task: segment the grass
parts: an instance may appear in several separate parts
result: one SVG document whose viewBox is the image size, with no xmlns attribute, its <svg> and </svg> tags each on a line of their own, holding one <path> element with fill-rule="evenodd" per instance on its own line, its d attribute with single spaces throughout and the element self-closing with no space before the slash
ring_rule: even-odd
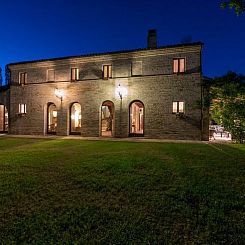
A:
<svg viewBox="0 0 245 245">
<path fill-rule="evenodd" d="M 53 139 L 31 139 L 0 137 L 0 244 L 96 244 L 230 244 L 242 244 L 245 240 L 245 145 L 227 145 L 168 143 L 146 143 L 91 141 Z"/>
</svg>

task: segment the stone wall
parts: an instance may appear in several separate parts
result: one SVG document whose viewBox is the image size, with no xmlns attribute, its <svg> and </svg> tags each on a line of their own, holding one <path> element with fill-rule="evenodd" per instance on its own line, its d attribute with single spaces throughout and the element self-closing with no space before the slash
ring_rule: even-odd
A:
<svg viewBox="0 0 245 245">
<path fill-rule="evenodd" d="M 201 109 L 199 105 L 202 98 L 201 93 L 201 70 L 200 57 L 201 45 L 193 45 L 193 46 L 137 51 L 127 53 L 109 54 L 93 56 L 70 58 L 58 60 L 34 62 L 8 65 L 11 71 L 10 108 L 11 127 L 10 134 L 47 134 L 47 105 L 52 101 L 58 108 L 58 122 L 57 135 L 69 135 L 70 106 L 75 102 L 81 103 L 82 112 L 82 123 L 81 136 L 100 136 L 100 128 L 101 106 L 103 102 L 109 100 L 113 102 L 115 107 L 114 124 L 114 137 L 129 137 L 129 106 L 132 101 L 138 100 L 142 102 L 145 108 L 144 119 L 144 136 L 152 138 L 183 139 L 190 139 L 201 140 L 204 133 Z M 186 57 L 186 74 L 173 74 L 173 58 L 179 58 Z M 177 118 L 172 112 L 172 101 L 185 101 L 185 118 Z M 112 79 L 106 80 L 101 79 L 103 64 L 112 64 Z M 79 81 L 71 81 L 70 69 L 79 67 Z M 27 84 L 22 86 L 18 85 L 20 72 L 27 72 Z M 55 82 L 47 82 L 47 69 L 55 69 Z M 18 106 L 21 102 L 27 105 L 27 112 L 24 116 L 18 114 Z M 123 94 L 122 101 L 116 92 L 118 84 L 127 90 L 127 94 Z M 56 88 L 64 90 L 63 101 L 56 97 L 54 93 Z"/>
</svg>

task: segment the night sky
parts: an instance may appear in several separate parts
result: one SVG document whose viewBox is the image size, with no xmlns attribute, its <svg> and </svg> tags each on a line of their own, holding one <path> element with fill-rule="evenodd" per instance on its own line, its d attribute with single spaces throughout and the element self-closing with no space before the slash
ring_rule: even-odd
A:
<svg viewBox="0 0 245 245">
<path fill-rule="evenodd" d="M 0 64 L 3 70 L 7 63 L 22 61 L 102 52 L 113 51 L 146 47 L 146 38 L 148 29 L 157 29 L 159 46 L 193 41 L 201 41 L 205 44 L 203 52 L 203 72 L 205 76 L 212 77 L 222 75 L 231 70 L 245 75 L 245 14 L 237 17 L 235 13 L 229 9 L 223 10 L 219 7 L 220 0 L 169 0 L 149 1 L 139 0 L 110 1 L 55 0 L 16 0 L 0 1 L 0 19 L 1 27 L 0 50 Z"/>
</svg>

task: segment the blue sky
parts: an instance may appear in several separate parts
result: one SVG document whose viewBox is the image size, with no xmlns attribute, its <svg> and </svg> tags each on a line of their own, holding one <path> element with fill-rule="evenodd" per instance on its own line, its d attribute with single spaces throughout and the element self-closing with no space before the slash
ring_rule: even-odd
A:
<svg viewBox="0 0 245 245">
<path fill-rule="evenodd" d="M 231 70 L 245 75 L 245 14 L 237 17 L 235 13 L 229 9 L 223 10 L 219 8 L 220 0 L 194 0 L 148 1 L 140 0 L 109 1 L 49 0 L 36 1 L 26 0 L 9 0 L 1 2 L 1 11 L 0 20 L 1 26 L 0 51 L 0 65 L 3 70 L 7 63 L 30 60 L 102 52 L 113 51 L 146 47 L 146 38 L 148 29 L 157 29 L 159 45 L 179 44 L 185 40 L 200 41 L 204 42 L 203 59 L 203 69 L 204 75 L 212 77 L 221 75 Z"/>
</svg>

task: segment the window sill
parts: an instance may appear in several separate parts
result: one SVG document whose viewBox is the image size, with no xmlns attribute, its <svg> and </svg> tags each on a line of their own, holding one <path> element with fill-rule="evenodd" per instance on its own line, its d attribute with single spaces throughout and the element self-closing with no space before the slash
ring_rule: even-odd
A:
<svg viewBox="0 0 245 245">
<path fill-rule="evenodd" d="M 141 77 L 142 75 L 143 74 L 133 75 L 132 73 L 131 77 Z"/>
<path fill-rule="evenodd" d="M 26 115 L 26 113 L 18 113 L 18 116 L 22 117 Z"/>
<path fill-rule="evenodd" d="M 173 72 L 173 74 L 178 75 L 182 75 L 187 73 L 185 72 Z"/>
<path fill-rule="evenodd" d="M 185 113 L 179 112 L 175 113 L 171 113 L 176 116 L 177 119 L 185 119 L 186 117 Z"/>
</svg>

